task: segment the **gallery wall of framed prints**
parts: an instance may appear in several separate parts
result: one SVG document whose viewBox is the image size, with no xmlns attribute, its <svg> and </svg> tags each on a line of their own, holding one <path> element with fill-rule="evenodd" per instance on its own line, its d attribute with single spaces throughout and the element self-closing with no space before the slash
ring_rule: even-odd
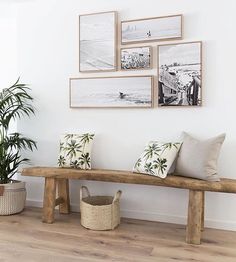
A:
<svg viewBox="0 0 236 262">
<path fill-rule="evenodd" d="M 79 15 L 79 70 L 81 77 L 70 78 L 70 108 L 150 108 L 156 105 L 159 107 L 202 106 L 202 41 L 183 42 L 184 35 L 183 28 L 184 19 L 183 14 L 179 14 L 126 20 L 121 20 L 122 15 L 115 11 L 109 11 L 107 12 L 97 12 L 89 14 L 83 14 Z M 100 77 L 91 75 L 92 73 L 106 72 L 110 75 Z M 124 76 L 117 76 L 116 71 L 125 72 Z M 128 72 L 133 72 L 137 71 L 135 75 L 127 75 Z M 152 74 L 154 68 L 156 73 Z"/>
</svg>

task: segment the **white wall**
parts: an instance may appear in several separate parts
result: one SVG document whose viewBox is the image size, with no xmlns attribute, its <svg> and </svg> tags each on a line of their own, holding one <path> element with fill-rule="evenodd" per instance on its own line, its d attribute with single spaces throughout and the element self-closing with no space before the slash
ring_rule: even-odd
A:
<svg viewBox="0 0 236 262">
<path fill-rule="evenodd" d="M 17 8 L 13 4 L 4 2 L 0 2 L 0 42 L 0 90 L 7 88 L 14 84 L 18 77 L 19 77 L 18 72 L 18 68 L 17 37 Z M 10 127 L 9 132 L 15 132 L 17 127 L 16 128 L 17 122 L 12 122 Z"/>
<path fill-rule="evenodd" d="M 0 81 L 0 89 L 6 88 L 13 84 L 17 80 L 18 76 L 18 72 L 17 49 L 17 10 L 15 5 L 9 4 L 0 1 L 0 34 L 1 38 L 0 43 L 0 76 L 1 74 Z"/>
<path fill-rule="evenodd" d="M 84 1 L 70 0 L 32 0 L 19 3 L 19 40 L 18 45 L 21 76 L 24 82 L 31 83 L 37 111 L 37 116 L 19 123 L 19 131 L 23 132 L 38 141 L 38 150 L 29 155 L 34 165 L 56 165 L 57 161 L 59 134 L 66 132 L 77 132 L 92 131 L 96 133 L 96 137 L 93 150 L 93 167 L 131 170 L 135 161 L 143 149 L 145 142 L 157 139 L 172 141 L 178 139 L 182 130 L 187 131 L 203 139 L 223 132 L 227 132 L 227 138 L 223 146 L 219 162 L 219 172 L 221 176 L 235 178 L 236 130 L 234 115 L 236 109 L 235 102 L 236 93 L 235 78 L 235 71 L 236 51 L 235 47 L 236 33 L 235 29 L 236 19 L 235 13 L 236 7 L 236 0 L 221 1 L 201 0 L 197 1 L 189 0 L 148 0 L 144 1 L 130 0 L 123 1 L 107 0 L 88 0 Z M 78 15 L 82 14 L 109 10 L 118 10 L 121 20 L 184 13 L 184 41 L 203 40 L 203 106 L 199 108 L 170 108 L 136 109 L 69 109 L 69 95 L 68 78 L 82 76 L 78 71 Z M 122 204 L 122 210 L 123 216 L 180 223 L 186 222 L 188 192 L 184 190 L 161 188 L 149 186 L 114 184 L 109 183 L 81 182 L 90 186 L 92 193 L 105 194 L 112 194 L 118 189 L 123 189 Z M 236 230 L 235 195 L 207 193 L 206 198 L 206 221 L 207 226 Z M 41 205 L 43 191 L 43 180 L 34 178 L 22 178 L 28 182 L 28 204 Z M 72 201 L 74 209 L 78 209 L 79 197 L 78 193 L 80 183 L 72 180 Z M 122 75 L 128 73 L 114 72 L 108 73 L 93 74 L 93 76 Z M 156 74 L 156 69 L 144 72 L 146 74 Z M 143 74 L 143 72 L 134 72 L 131 74 Z M 156 56 L 156 48 L 154 54 L 154 61 Z M 153 42 L 154 47 L 158 44 Z"/>
</svg>

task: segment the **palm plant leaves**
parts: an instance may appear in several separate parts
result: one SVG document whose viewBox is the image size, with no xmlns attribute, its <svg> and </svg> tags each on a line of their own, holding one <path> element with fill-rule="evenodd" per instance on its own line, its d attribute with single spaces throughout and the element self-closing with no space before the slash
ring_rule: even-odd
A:
<svg viewBox="0 0 236 262">
<path fill-rule="evenodd" d="M 10 88 L 4 89 L 0 92 L 0 183 L 7 183 L 17 171 L 20 164 L 29 162 L 29 159 L 25 158 L 21 158 L 20 151 L 28 149 L 32 151 L 36 146 L 36 142 L 29 138 L 25 137 L 18 133 L 9 134 L 8 131 L 10 123 L 13 120 L 19 119 L 24 116 L 29 116 L 34 113 L 34 109 L 32 105 L 33 97 L 28 93 L 30 89 L 24 84 L 20 84 L 18 79 L 16 83 L 12 86 Z"/>
<path fill-rule="evenodd" d="M 0 125 L 4 127 L 7 131 L 8 130 L 10 121 L 13 119 L 14 120 L 18 118 L 19 119 L 23 116 L 25 115 L 30 116 L 30 114 L 34 113 L 34 109 L 31 103 L 34 99 L 27 93 L 30 89 L 24 84 L 19 84 L 19 78 L 16 83 L 12 86 L 9 88 L 5 89 L 4 88 L 0 94 Z"/>
<path fill-rule="evenodd" d="M 0 142 L 0 146 L 2 146 L 6 149 L 5 150 L 11 149 L 9 150 L 15 149 L 19 150 L 24 149 L 28 149 L 32 151 L 33 151 L 33 149 L 37 147 L 36 144 L 36 142 L 31 139 L 24 137 L 19 133 L 14 133 L 10 134 L 6 137 L 5 137 L 4 141 L 2 141 Z"/>
</svg>

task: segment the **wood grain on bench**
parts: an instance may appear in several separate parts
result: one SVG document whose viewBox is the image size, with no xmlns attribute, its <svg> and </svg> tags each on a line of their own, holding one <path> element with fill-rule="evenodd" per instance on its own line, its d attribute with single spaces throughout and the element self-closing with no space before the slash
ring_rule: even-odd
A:
<svg viewBox="0 0 236 262">
<path fill-rule="evenodd" d="M 187 219 L 186 242 L 192 244 L 200 244 L 201 240 L 201 232 L 204 228 L 204 213 L 205 191 L 231 193 L 236 193 L 236 180 L 232 179 L 222 178 L 220 182 L 212 182 L 189 178 L 171 175 L 164 179 L 152 176 L 133 173 L 129 171 L 109 170 L 103 169 L 81 170 L 69 168 L 47 167 L 32 167 L 23 169 L 22 174 L 24 176 L 41 177 L 45 177 L 45 182 L 42 221 L 46 223 L 54 223 L 54 214 L 55 206 L 59 204 L 59 211 L 64 214 L 68 214 L 70 210 L 69 191 L 69 179 L 90 180 L 97 181 L 121 183 L 135 184 L 157 186 L 169 187 L 185 189 L 189 189 L 188 220 Z M 56 197 L 56 193 L 58 190 L 58 197 Z"/>
<path fill-rule="evenodd" d="M 205 191 L 219 192 L 232 193 L 236 193 L 236 180 L 232 179 L 222 178 L 220 182 L 213 182 L 190 178 L 184 177 L 179 176 L 169 175 L 164 179 L 148 175 L 137 174 L 130 171 L 122 171 L 102 169 L 82 170 L 68 168 L 48 167 L 32 167 L 23 169 L 22 175 L 26 176 L 45 177 L 50 177 L 72 179 L 89 180 L 109 182 L 136 184 L 159 186 L 180 188 L 187 189 Z"/>
</svg>

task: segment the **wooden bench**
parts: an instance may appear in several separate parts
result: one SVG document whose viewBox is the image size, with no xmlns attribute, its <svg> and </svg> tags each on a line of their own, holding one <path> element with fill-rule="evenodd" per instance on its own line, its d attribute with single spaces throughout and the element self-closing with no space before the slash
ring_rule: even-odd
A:
<svg viewBox="0 0 236 262">
<path fill-rule="evenodd" d="M 122 183 L 147 185 L 169 187 L 185 189 L 189 189 L 189 196 L 188 213 L 186 235 L 186 242 L 192 244 L 200 244 L 201 240 L 201 232 L 204 228 L 204 191 L 231 193 L 236 193 L 236 180 L 224 178 L 222 178 L 220 182 L 210 182 L 206 181 L 171 175 L 164 179 L 159 179 L 161 178 L 146 175 L 136 174 L 129 171 L 99 170 L 100 169 L 86 170 L 80 170 L 67 168 L 47 167 L 32 167 L 23 169 L 22 176 L 45 177 L 45 182 L 43 206 L 43 212 L 42 221 L 46 223 L 54 223 L 54 216 L 55 206 L 59 205 L 59 212 L 62 214 L 68 214 L 70 211 L 69 188 L 69 179 L 74 179 L 100 181 Z M 58 196 L 56 196 L 56 192 L 58 192 Z"/>
</svg>

